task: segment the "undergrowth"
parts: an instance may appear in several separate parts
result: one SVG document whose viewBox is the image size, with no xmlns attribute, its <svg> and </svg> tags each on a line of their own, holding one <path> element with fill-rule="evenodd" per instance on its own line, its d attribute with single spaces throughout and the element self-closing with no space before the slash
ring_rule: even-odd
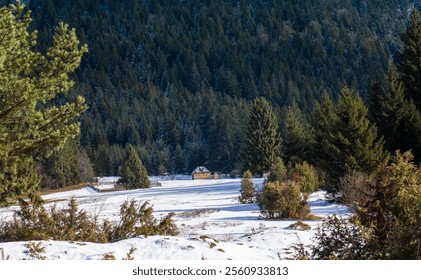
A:
<svg viewBox="0 0 421 280">
<path fill-rule="evenodd" d="M 170 213 L 158 221 L 153 215 L 153 208 L 146 202 L 139 206 L 135 200 L 124 202 L 120 207 L 120 218 L 116 221 L 111 221 L 107 219 L 99 219 L 97 215 L 91 215 L 84 210 L 80 210 L 75 199 L 73 197 L 65 208 L 59 209 L 55 204 L 47 209 L 39 202 L 29 204 L 23 201 L 20 202 L 20 209 L 14 212 L 12 219 L 0 221 L 0 242 L 39 240 L 60 240 L 90 242 L 101 243 L 108 243 L 143 235 L 143 236 L 160 235 L 178 235 L 178 230 L 172 219 L 175 213 Z"/>
</svg>

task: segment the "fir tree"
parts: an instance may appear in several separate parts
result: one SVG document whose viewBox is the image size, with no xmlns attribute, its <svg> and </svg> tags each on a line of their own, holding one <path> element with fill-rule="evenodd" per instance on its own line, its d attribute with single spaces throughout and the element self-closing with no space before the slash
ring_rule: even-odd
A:
<svg viewBox="0 0 421 280">
<path fill-rule="evenodd" d="M 398 55 L 397 67 L 402 82 L 404 86 L 405 93 L 408 98 L 412 99 L 419 110 L 421 109 L 421 18 L 419 12 L 414 8 L 412 11 L 409 24 L 406 30 L 400 37 L 403 44 L 403 47 L 401 51 Z"/>
<path fill-rule="evenodd" d="M 146 169 L 143 165 L 136 151 L 130 144 L 128 148 L 126 157 L 124 165 L 122 167 L 121 173 L 121 177 L 118 182 L 121 185 L 128 189 L 149 188 L 150 186 L 150 181 Z"/>
<path fill-rule="evenodd" d="M 267 101 L 262 97 L 260 97 L 255 99 L 249 115 L 245 147 L 242 153 L 241 159 L 243 164 L 243 168 L 261 176 L 266 172 L 268 172 L 270 167 L 274 162 L 275 160 L 280 154 L 281 139 L 278 133 L 278 121 L 268 101 Z"/>
<path fill-rule="evenodd" d="M 79 64 L 82 56 L 87 50 L 86 46 L 79 47 L 79 42 L 73 29 L 69 29 L 68 25 L 60 23 L 56 29 L 53 38 L 53 45 L 46 50 L 46 55 L 34 51 L 37 41 L 37 31 L 29 31 L 29 25 L 31 21 L 30 13 L 20 1 L 16 1 L 16 5 L 0 8 L 0 144 L 0 193 L 5 194 L 11 198 L 15 195 L 23 193 L 28 189 L 36 187 L 38 180 L 30 171 L 33 167 L 33 158 L 48 154 L 62 146 L 69 137 L 73 137 L 79 133 L 79 123 L 73 120 L 87 109 L 82 97 L 78 96 L 75 101 L 62 104 L 58 106 L 51 105 L 53 99 L 60 93 L 65 94 L 74 85 L 69 76 Z"/>
</svg>

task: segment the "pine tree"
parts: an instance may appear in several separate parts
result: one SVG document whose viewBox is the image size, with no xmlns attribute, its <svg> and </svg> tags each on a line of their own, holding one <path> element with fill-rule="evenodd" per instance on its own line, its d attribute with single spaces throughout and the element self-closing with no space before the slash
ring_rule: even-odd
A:
<svg viewBox="0 0 421 280">
<path fill-rule="evenodd" d="M 121 185 L 128 189 L 149 188 L 150 186 L 150 181 L 146 169 L 143 165 L 136 151 L 132 145 L 129 145 L 127 151 L 126 159 L 121 171 L 121 177 L 118 182 Z"/>
<path fill-rule="evenodd" d="M 385 147 L 392 153 L 397 150 L 405 151 L 412 150 L 417 160 L 421 153 L 421 115 L 412 100 L 407 100 L 404 93 L 402 82 L 399 81 L 398 74 L 394 65 L 390 63 L 386 80 L 386 87 L 384 93 L 373 93 L 370 109 L 372 117 L 377 125 L 380 134 L 384 136 L 385 140 Z"/>
<path fill-rule="evenodd" d="M 403 44 L 403 47 L 397 58 L 397 67 L 402 82 L 404 86 L 405 94 L 408 98 L 413 100 L 418 110 L 421 110 L 421 17 L 418 11 L 414 8 L 411 13 L 409 24 L 406 30 L 400 37 Z"/>
<path fill-rule="evenodd" d="M 34 51 L 37 41 L 37 31 L 29 31 L 29 25 L 31 21 L 30 13 L 20 1 L 16 1 L 16 5 L 0 8 L 0 136 L 0 193 L 5 194 L 11 199 L 14 195 L 24 193 L 27 189 L 37 187 L 38 179 L 30 171 L 33 167 L 33 158 L 48 154 L 62 146 L 69 137 L 73 137 L 79 133 L 79 123 L 73 120 L 87 109 L 82 97 L 78 96 L 75 101 L 56 106 L 52 105 L 52 101 L 59 93 L 66 94 L 73 84 L 69 76 L 80 63 L 81 57 L 88 50 L 85 45 L 80 47 L 74 29 L 69 29 L 68 25 L 60 23 L 56 29 L 53 38 L 53 45 L 46 51 L 46 55 Z"/>
<path fill-rule="evenodd" d="M 263 176 L 264 173 L 268 172 L 270 167 L 274 162 L 276 158 L 280 155 L 281 140 L 278 131 L 278 121 L 269 103 L 262 97 L 260 97 L 255 99 L 249 115 L 245 147 L 242 153 L 241 158 L 244 170 L 249 170 L 253 173 Z"/>
</svg>

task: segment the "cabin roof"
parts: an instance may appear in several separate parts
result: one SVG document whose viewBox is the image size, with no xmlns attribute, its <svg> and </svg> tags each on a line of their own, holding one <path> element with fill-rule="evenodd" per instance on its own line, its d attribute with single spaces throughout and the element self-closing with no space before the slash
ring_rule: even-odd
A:
<svg viewBox="0 0 421 280">
<path fill-rule="evenodd" d="M 209 173 L 211 173 L 206 167 L 202 166 L 197 166 L 199 167 L 196 167 L 194 171 L 191 174 Z"/>
</svg>

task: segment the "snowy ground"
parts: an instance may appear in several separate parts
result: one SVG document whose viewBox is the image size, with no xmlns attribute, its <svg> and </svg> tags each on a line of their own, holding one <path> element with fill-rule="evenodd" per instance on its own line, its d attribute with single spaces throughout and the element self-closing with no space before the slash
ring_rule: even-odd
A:
<svg viewBox="0 0 421 280">
<path fill-rule="evenodd" d="M 238 198 L 240 187 L 240 179 L 201 180 L 192 180 L 188 177 L 178 176 L 176 177 L 152 177 L 151 181 L 161 185 L 147 189 L 124 191 L 112 191 L 113 183 L 117 178 L 103 178 L 96 190 L 89 187 L 77 190 L 57 193 L 42 196 L 45 200 L 64 206 L 71 197 L 75 197 L 81 208 L 109 219 L 117 218 L 120 205 L 125 201 L 134 199 L 140 202 L 149 201 L 154 209 L 154 214 L 157 219 L 172 211 L 176 214 L 174 218 L 181 235 L 173 237 L 158 236 L 133 238 L 110 244 L 76 243 L 57 241 L 42 241 L 48 260 L 63 259 L 83 260 L 102 259 L 105 253 L 113 254 L 118 259 L 125 258 L 131 247 L 136 247 L 133 258 L 149 260 L 198 260 L 202 259 L 217 260 L 231 259 L 240 260 L 268 260 L 288 257 L 287 247 L 296 242 L 309 243 L 319 221 L 304 221 L 313 228 L 309 231 L 298 231 L 287 228 L 295 221 L 268 221 L 260 218 L 258 205 L 252 204 L 238 204 Z M 350 212 L 345 206 L 329 203 L 322 192 L 316 192 L 310 197 L 309 202 L 312 213 L 321 217 L 334 213 L 346 215 Z M 8 259 L 20 260 L 27 257 L 27 250 L 24 246 L 27 242 L 0 243 Z M 9 217 L 15 207 L 0 209 L 0 219 Z M 262 179 L 255 179 L 254 183 L 259 187 L 262 183 Z"/>
</svg>

